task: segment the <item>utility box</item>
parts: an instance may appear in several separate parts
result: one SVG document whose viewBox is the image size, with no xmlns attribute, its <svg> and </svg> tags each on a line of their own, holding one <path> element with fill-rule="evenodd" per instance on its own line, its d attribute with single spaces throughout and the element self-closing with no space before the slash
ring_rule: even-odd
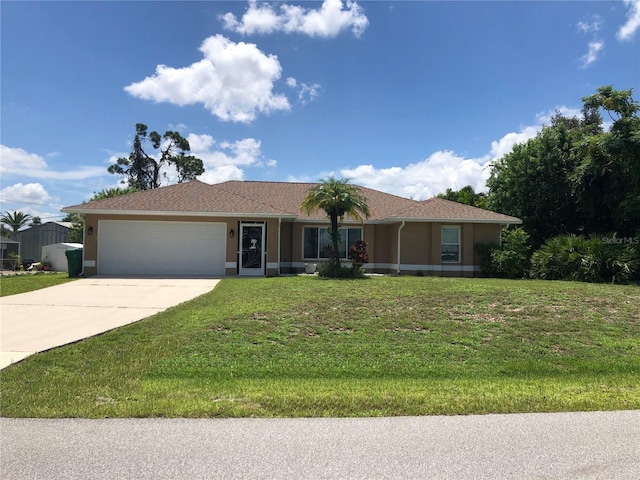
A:
<svg viewBox="0 0 640 480">
<path fill-rule="evenodd" d="M 70 278 L 75 278 L 80 276 L 82 272 L 82 266 L 83 248 L 77 248 L 75 249 L 69 249 L 64 252 L 66 256 L 68 261 L 68 273 Z"/>
</svg>

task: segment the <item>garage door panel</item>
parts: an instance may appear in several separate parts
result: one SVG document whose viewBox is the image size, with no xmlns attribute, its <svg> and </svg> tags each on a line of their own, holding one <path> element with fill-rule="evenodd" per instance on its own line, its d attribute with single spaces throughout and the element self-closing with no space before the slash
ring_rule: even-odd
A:
<svg viewBox="0 0 640 480">
<path fill-rule="evenodd" d="M 98 223 L 98 273 L 110 275 L 197 275 L 213 276 L 224 275 L 226 244 L 226 223 L 198 222 L 127 221 L 126 221 L 103 220 Z"/>
</svg>

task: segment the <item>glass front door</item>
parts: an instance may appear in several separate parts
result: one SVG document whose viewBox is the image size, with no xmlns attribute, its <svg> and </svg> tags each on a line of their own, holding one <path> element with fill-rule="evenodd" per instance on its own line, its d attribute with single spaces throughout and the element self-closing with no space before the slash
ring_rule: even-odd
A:
<svg viewBox="0 0 640 480">
<path fill-rule="evenodd" d="M 265 247 L 264 224 L 241 224 L 240 239 L 241 244 L 240 275 L 265 275 L 264 265 L 265 260 L 264 249 Z"/>
</svg>

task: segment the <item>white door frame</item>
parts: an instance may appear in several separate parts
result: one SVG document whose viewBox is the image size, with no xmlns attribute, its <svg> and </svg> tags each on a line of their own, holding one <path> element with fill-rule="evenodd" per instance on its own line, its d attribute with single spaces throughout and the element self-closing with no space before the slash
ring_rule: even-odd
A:
<svg viewBox="0 0 640 480">
<path fill-rule="evenodd" d="M 241 222 L 239 232 L 239 250 L 238 255 L 239 259 L 239 275 L 252 276 L 264 276 L 266 273 L 266 253 L 265 249 L 266 243 L 266 224 L 255 222 Z M 255 238 L 257 233 L 260 238 Z"/>
</svg>

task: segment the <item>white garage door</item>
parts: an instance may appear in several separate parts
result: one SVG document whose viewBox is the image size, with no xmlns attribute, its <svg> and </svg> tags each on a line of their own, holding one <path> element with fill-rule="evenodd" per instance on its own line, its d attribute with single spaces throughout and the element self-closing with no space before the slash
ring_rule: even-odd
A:
<svg viewBox="0 0 640 480">
<path fill-rule="evenodd" d="M 98 274 L 109 275 L 156 275 L 179 276 L 220 276 L 225 274 L 226 223 L 196 222 L 130 221 L 101 220 L 98 225 Z"/>
</svg>

